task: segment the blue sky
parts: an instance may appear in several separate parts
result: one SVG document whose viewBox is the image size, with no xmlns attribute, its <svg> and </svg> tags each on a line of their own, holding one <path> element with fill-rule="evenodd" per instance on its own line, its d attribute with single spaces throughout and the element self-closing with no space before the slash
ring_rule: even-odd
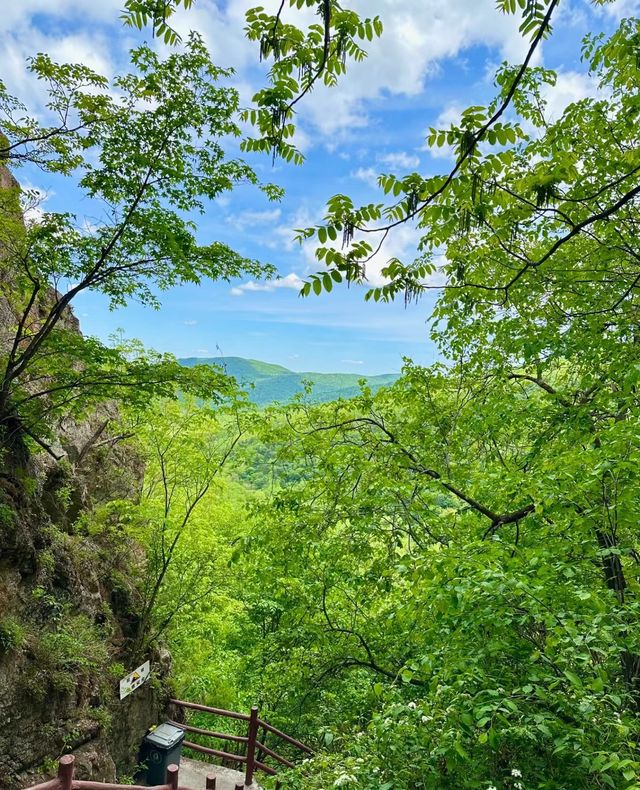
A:
<svg viewBox="0 0 640 790">
<path fill-rule="evenodd" d="M 492 0 L 357 0 L 348 4 L 364 15 L 380 14 L 385 26 L 383 38 L 369 45 L 369 59 L 353 67 L 338 89 L 313 91 L 299 113 L 299 144 L 307 159 L 301 168 L 272 163 L 268 158 L 252 160 L 263 179 L 285 186 L 286 196 L 280 204 L 271 203 L 257 190 L 243 188 L 211 204 L 198 222 L 201 241 L 223 240 L 244 254 L 276 265 L 283 279 L 275 283 L 235 282 L 177 288 L 162 295 L 162 310 L 153 311 L 134 304 L 111 313 L 100 295 L 84 294 L 74 307 L 85 332 L 106 339 L 118 329 L 154 348 L 181 356 L 236 355 L 261 359 L 303 371 L 380 373 L 398 371 L 405 356 L 427 365 L 437 355 L 428 337 L 429 317 L 435 295 L 411 306 L 364 303 L 362 287 L 338 288 L 329 295 L 300 299 L 297 292 L 304 275 L 317 270 L 311 246 L 293 243 L 293 229 L 319 221 L 327 198 L 339 192 L 349 194 L 357 201 L 375 199 L 378 172 L 442 172 L 452 164 L 445 154 L 435 157 L 425 149 L 425 134 L 430 126 L 447 125 L 465 105 L 483 103 L 493 95 L 492 73 L 502 60 L 520 61 L 527 45 L 517 33 L 517 19 L 499 14 Z M 110 77 L 126 67 L 126 52 L 135 40 L 118 22 L 119 0 L 15 0 L 0 16 L 3 70 L 0 77 L 35 110 L 41 108 L 42 94 L 25 70 L 25 57 L 38 51 L 49 51 L 56 60 L 85 62 Z M 583 0 L 563 0 L 554 35 L 541 52 L 543 65 L 559 70 L 558 84 L 548 95 L 549 115 L 559 115 L 566 104 L 595 91 L 579 59 L 581 37 L 590 30 L 612 30 L 617 18 L 638 13 L 638 0 L 624 0 L 599 8 Z M 262 73 L 254 46 L 243 40 L 243 12 L 257 2 L 196 0 L 194 10 L 181 14 L 175 23 L 183 33 L 194 27 L 202 32 L 218 64 L 236 68 L 235 82 L 246 99 L 260 85 Z M 47 192 L 46 208 L 83 213 L 89 211 L 71 181 L 23 169 L 18 178 Z M 367 272 L 372 284 L 381 282 L 380 270 L 391 255 L 412 261 L 419 236 L 413 228 L 405 227 L 392 236 Z M 276 0 L 262 0 L 263 7 L 276 9 Z"/>
</svg>

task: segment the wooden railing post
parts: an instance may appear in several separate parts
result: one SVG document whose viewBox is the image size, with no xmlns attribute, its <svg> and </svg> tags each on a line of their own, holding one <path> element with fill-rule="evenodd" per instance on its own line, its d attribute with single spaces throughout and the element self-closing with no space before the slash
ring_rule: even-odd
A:
<svg viewBox="0 0 640 790">
<path fill-rule="evenodd" d="M 167 774 L 166 779 L 169 790 L 178 790 L 179 778 L 179 769 L 178 765 L 172 764 L 167 767 Z"/>
<path fill-rule="evenodd" d="M 240 783 L 239 783 L 235 785 L 235 790 L 244 790 L 243 785 Z"/>
<path fill-rule="evenodd" d="M 215 774 L 208 774 L 206 777 L 206 790 L 216 790 L 216 784 L 217 780 Z"/>
<path fill-rule="evenodd" d="M 72 790 L 75 757 L 72 755 L 64 755 L 59 759 L 58 775 L 61 785 L 61 790 Z"/>
<path fill-rule="evenodd" d="M 255 765 L 255 753 L 258 729 L 259 725 L 258 718 L 258 707 L 254 705 L 251 709 L 248 733 L 247 752 L 247 759 L 245 777 L 245 786 L 251 786 L 253 781 L 253 776 Z"/>
</svg>

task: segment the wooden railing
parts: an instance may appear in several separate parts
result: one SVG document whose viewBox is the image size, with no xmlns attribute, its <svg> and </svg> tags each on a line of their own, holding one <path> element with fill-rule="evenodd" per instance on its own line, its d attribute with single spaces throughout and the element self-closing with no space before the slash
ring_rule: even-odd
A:
<svg viewBox="0 0 640 790">
<path fill-rule="evenodd" d="M 218 716 L 247 722 L 247 735 L 234 735 L 205 729 L 174 721 L 170 721 L 173 725 L 181 728 L 187 732 L 215 739 L 224 740 L 242 744 L 244 753 L 236 754 L 218 749 L 207 747 L 185 740 L 184 746 L 206 755 L 245 765 L 245 786 L 251 786 L 256 768 L 271 776 L 278 774 L 274 768 L 265 764 L 264 759 L 270 757 L 282 766 L 294 768 L 294 763 L 274 751 L 258 739 L 258 733 L 261 728 L 265 734 L 262 739 L 266 741 L 266 733 L 270 733 L 292 746 L 302 753 L 312 755 L 313 751 L 307 746 L 264 721 L 258 717 L 258 708 L 254 706 L 249 714 L 240 713 L 175 699 L 169 701 L 179 708 L 198 711 Z M 265 756 L 262 760 L 256 759 L 256 752 Z M 215 789 L 215 784 L 207 783 L 207 787 Z"/>
<path fill-rule="evenodd" d="M 26 790 L 189 790 L 189 788 L 179 786 L 179 767 L 171 764 L 167 769 L 166 784 L 148 787 L 80 780 L 74 779 L 74 767 L 75 757 L 71 755 L 64 755 L 59 761 L 57 778 L 48 781 L 31 787 Z M 207 781 L 209 787 L 210 781 L 208 776 Z"/>
</svg>

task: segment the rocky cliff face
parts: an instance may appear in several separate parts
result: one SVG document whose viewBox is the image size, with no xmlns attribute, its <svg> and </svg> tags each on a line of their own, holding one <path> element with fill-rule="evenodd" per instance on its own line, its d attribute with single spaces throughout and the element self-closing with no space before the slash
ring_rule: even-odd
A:
<svg viewBox="0 0 640 790">
<path fill-rule="evenodd" d="M 57 461 L 45 453 L 21 458 L 4 458 L 0 470 L 0 724 L 0 789 L 16 790 L 52 775 L 58 756 L 71 751 L 77 755 L 78 777 L 107 780 L 133 772 L 141 740 L 149 726 L 162 718 L 167 696 L 163 680 L 169 670 L 169 655 L 132 655 L 130 646 L 138 624 L 136 579 L 140 577 L 140 553 L 119 528 L 108 507 L 111 500 L 135 497 L 140 481 L 140 464 L 134 452 L 109 432 L 118 410 L 111 404 L 104 404 L 87 422 L 63 421 L 56 428 Z M 118 679 L 146 658 L 151 658 L 155 678 L 122 702 L 118 698 Z M 6 349 L 16 320 L 10 297 L 0 295 L 0 357 Z M 0 187 L 15 187 L 15 182 L 6 169 L 0 167 Z M 65 317 L 65 328 L 80 332 L 77 320 L 70 311 Z"/>
</svg>

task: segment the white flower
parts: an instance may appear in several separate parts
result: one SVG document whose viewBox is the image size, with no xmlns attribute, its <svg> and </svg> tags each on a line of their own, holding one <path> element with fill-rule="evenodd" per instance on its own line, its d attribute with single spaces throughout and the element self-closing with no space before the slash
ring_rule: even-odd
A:
<svg viewBox="0 0 640 790">
<path fill-rule="evenodd" d="M 513 777 L 520 778 L 522 777 L 522 773 L 519 769 L 515 768 L 514 767 L 511 771 L 511 774 Z"/>
<path fill-rule="evenodd" d="M 497 790 L 497 788 L 493 785 L 491 785 L 487 787 L 487 790 Z"/>
<path fill-rule="evenodd" d="M 432 720 L 433 717 L 425 715 L 422 715 L 421 717 L 421 721 L 424 725 L 425 724 Z"/>
<path fill-rule="evenodd" d="M 416 703 L 414 702 L 409 702 L 407 706 L 410 710 L 415 710 L 416 708 Z"/>
</svg>

